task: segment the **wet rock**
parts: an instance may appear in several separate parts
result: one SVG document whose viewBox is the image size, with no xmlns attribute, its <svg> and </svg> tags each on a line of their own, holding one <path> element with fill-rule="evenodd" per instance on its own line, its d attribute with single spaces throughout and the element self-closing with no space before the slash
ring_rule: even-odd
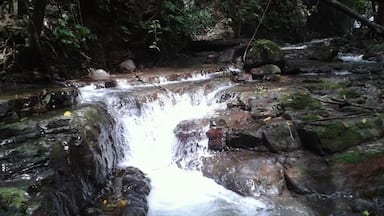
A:
<svg viewBox="0 0 384 216">
<path fill-rule="evenodd" d="M 236 148 L 251 149 L 258 150 L 263 149 L 263 137 L 262 130 L 260 130 L 260 125 L 258 124 L 248 124 L 250 125 L 245 125 L 241 127 L 231 128 L 231 129 L 228 135 L 228 139 L 227 144 L 229 147 Z"/>
<path fill-rule="evenodd" d="M 349 147 L 355 146 L 366 141 L 379 138 L 384 135 L 384 124 L 381 116 L 363 116 L 363 117 L 344 119 L 346 120 L 335 120 L 323 121 L 315 123 L 303 123 L 300 127 L 298 131 L 304 146 L 309 149 L 319 154 L 328 154 L 342 151 Z"/>
<path fill-rule="evenodd" d="M 235 76 L 234 77 L 234 81 L 239 82 L 248 82 L 253 80 L 252 75 L 247 73 L 240 73 L 239 75 Z"/>
<path fill-rule="evenodd" d="M 63 114 L 63 110 L 35 117 L 31 117 L 0 127 L 0 133 L 7 142 L 0 145 L 1 151 L 0 158 L 2 169 L 0 176 L 2 187 L 15 187 L 28 188 L 29 197 L 25 203 L 26 209 L 36 214 L 57 215 L 74 215 L 79 213 L 82 208 L 89 204 L 107 183 L 110 173 L 116 165 L 119 153 L 119 149 L 114 145 L 114 141 L 110 134 L 114 131 L 114 122 L 106 112 L 96 107 L 84 106 Z"/>
<path fill-rule="evenodd" d="M 224 150 L 228 147 L 226 145 L 227 129 L 223 128 L 218 128 L 214 127 L 216 128 L 210 128 L 206 133 L 206 134 L 208 138 L 208 148 L 211 150 L 219 151 Z"/>
<path fill-rule="evenodd" d="M 354 200 L 352 206 L 351 204 L 352 211 L 357 212 L 361 212 L 365 211 L 369 212 L 373 210 L 375 208 L 375 204 L 371 201 L 359 198 Z"/>
<path fill-rule="evenodd" d="M 297 193 L 302 194 L 330 194 L 336 191 L 335 188 L 336 187 L 333 181 L 330 167 L 327 164 L 326 160 L 319 156 L 314 155 L 309 152 L 303 151 L 299 151 L 288 154 L 284 161 L 284 173 L 288 187 L 291 190 Z M 344 184 L 340 177 L 339 184 Z"/>
<path fill-rule="evenodd" d="M 314 48 L 310 56 L 310 59 L 314 60 L 325 61 L 333 61 L 336 56 L 337 56 L 339 51 L 338 50 L 337 48 L 330 45 L 326 45 L 325 43 L 325 45 L 317 47 L 315 50 Z"/>
<path fill-rule="evenodd" d="M 119 68 L 120 72 L 126 73 L 130 73 L 135 71 L 136 70 L 136 66 L 133 60 L 132 59 L 128 59 L 124 61 L 119 64 Z"/>
<path fill-rule="evenodd" d="M 202 170 L 204 175 L 213 179 L 218 183 L 231 190 L 245 196 L 252 196 L 269 195 L 276 196 L 282 194 L 285 189 L 285 182 L 283 174 L 283 166 L 275 159 L 273 155 L 269 155 L 246 151 L 241 151 L 235 152 L 229 151 L 231 152 L 220 152 L 209 158 L 203 158 L 203 166 Z"/>
<path fill-rule="evenodd" d="M 206 131 L 205 131 L 208 126 L 209 128 L 209 119 L 195 119 L 191 120 L 186 120 L 179 123 L 175 126 L 174 133 L 178 141 L 175 147 L 174 152 L 175 152 L 173 157 L 177 164 L 181 167 L 189 169 L 196 168 L 199 166 L 199 156 L 198 152 L 207 148 L 205 145 L 199 144 L 203 141 L 207 139 Z"/>
<path fill-rule="evenodd" d="M 260 39 L 253 42 L 246 56 L 244 68 L 248 70 L 251 68 L 258 67 L 267 64 L 274 64 L 282 68 L 284 66 L 285 62 L 284 54 L 283 53 L 279 46 L 275 43 L 269 40 L 264 39 Z"/>
<path fill-rule="evenodd" d="M 297 132 L 296 127 L 291 121 L 281 120 L 283 119 L 278 119 L 271 122 L 262 127 L 263 138 L 264 140 L 264 145 L 272 152 L 278 152 L 282 151 L 284 152 L 289 151 L 293 151 L 297 150 L 301 148 L 301 142 Z"/>
<path fill-rule="evenodd" d="M 124 169 L 124 175 L 122 181 L 122 196 L 128 201 L 124 207 L 121 215 L 126 216 L 143 216 L 147 215 L 148 210 L 147 197 L 149 195 L 151 187 L 149 178 L 146 177 L 145 174 L 138 169 L 133 167 L 128 167 Z"/>
<path fill-rule="evenodd" d="M 220 53 L 219 54 L 217 58 L 217 62 L 220 63 L 226 63 L 233 62 L 236 57 L 235 54 L 235 49 L 227 49 Z"/>
<path fill-rule="evenodd" d="M 281 74 L 281 69 L 277 66 L 272 64 L 268 64 L 257 68 L 252 68 L 250 71 L 251 74 L 253 79 L 258 79 L 265 80 L 272 77 L 273 76 L 277 76 L 275 75 Z"/>
<path fill-rule="evenodd" d="M 106 79 L 110 77 L 110 74 L 104 70 L 102 69 L 91 69 L 88 75 L 91 79 Z"/>
</svg>

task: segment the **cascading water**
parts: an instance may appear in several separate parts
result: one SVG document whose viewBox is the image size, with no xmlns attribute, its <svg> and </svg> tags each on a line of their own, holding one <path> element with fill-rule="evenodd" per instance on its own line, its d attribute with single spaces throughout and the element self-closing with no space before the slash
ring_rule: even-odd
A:
<svg viewBox="0 0 384 216">
<path fill-rule="evenodd" d="M 217 102 L 216 93 L 230 85 L 221 83 L 208 91 L 199 86 L 199 82 L 195 81 L 187 84 L 194 87 L 180 93 L 152 87 L 130 87 L 110 89 L 95 89 L 91 87 L 81 88 L 82 101 L 90 103 L 102 102 L 106 104 L 110 113 L 114 116 L 120 129 L 118 136 L 121 143 L 126 150 L 125 157 L 122 161 L 121 166 L 134 166 L 139 168 L 147 174 L 151 180 L 152 189 L 148 198 L 149 208 L 148 214 L 154 216 L 191 215 L 195 216 L 202 215 L 267 215 L 269 206 L 261 201 L 251 198 L 243 197 L 219 185 L 212 180 L 203 176 L 197 169 L 181 165 L 176 161 L 181 156 L 177 146 L 182 144 L 175 135 L 175 126 L 184 120 L 201 119 L 209 115 L 214 115 L 216 110 L 225 108 L 224 104 Z M 207 147 L 207 140 L 203 132 L 208 128 L 199 128 L 199 132 L 193 141 L 196 152 L 189 149 L 183 149 L 191 154 L 182 155 L 185 160 L 193 160 L 195 164 L 199 164 L 197 160 L 201 154 L 208 154 Z M 199 127 L 208 127 L 208 125 L 202 125 Z"/>
</svg>

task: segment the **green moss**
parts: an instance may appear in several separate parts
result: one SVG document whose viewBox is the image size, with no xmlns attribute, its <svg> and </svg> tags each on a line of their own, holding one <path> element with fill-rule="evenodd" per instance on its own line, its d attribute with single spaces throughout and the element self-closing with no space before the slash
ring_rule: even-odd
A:
<svg viewBox="0 0 384 216">
<path fill-rule="evenodd" d="M 251 45 L 251 47 L 248 53 L 248 57 L 249 55 L 252 59 L 252 56 L 258 56 L 258 57 L 262 56 L 269 57 L 278 56 L 282 55 L 282 52 L 279 46 L 274 42 L 270 40 L 266 39 L 261 39 L 254 41 Z"/>
<path fill-rule="evenodd" d="M 12 188 L 7 187 L 3 187 L 1 188 L 0 189 L 0 206 L 4 205 L 3 207 L 11 208 L 15 208 L 19 209 L 23 204 L 23 202 L 25 202 L 27 198 L 26 193 L 25 191 L 18 188 L 16 188 L 10 187 Z"/>
<path fill-rule="evenodd" d="M 340 121 L 335 121 L 332 123 L 324 128 L 322 135 L 323 140 L 322 142 L 328 146 L 328 148 L 336 150 L 343 149 L 345 145 L 346 146 L 357 144 L 362 140 L 362 139 L 356 128 L 350 126 Z"/>
<path fill-rule="evenodd" d="M 316 80 L 316 82 L 304 83 L 304 86 L 309 89 L 324 90 L 336 90 L 340 89 L 344 87 L 344 84 L 339 82 L 340 81 L 332 80 L 333 79 L 322 78 L 324 79 Z"/>
<path fill-rule="evenodd" d="M 380 154 L 373 152 L 361 152 L 353 151 L 349 151 L 337 155 L 331 158 L 330 162 L 335 163 L 346 163 L 355 164 L 363 162 L 373 158 Z"/>
<path fill-rule="evenodd" d="M 301 120 L 306 121 L 315 121 L 320 119 L 320 116 L 318 115 L 312 114 L 308 114 L 303 116 L 302 115 Z"/>
<path fill-rule="evenodd" d="M 321 103 L 317 100 L 313 98 L 308 94 L 304 93 L 290 93 L 287 95 L 283 96 L 279 98 L 280 105 L 283 107 L 287 108 L 291 108 L 295 110 L 303 110 L 307 109 L 314 110 L 321 109 Z"/>
<path fill-rule="evenodd" d="M 370 116 L 359 118 L 352 119 L 338 120 L 323 122 L 320 124 L 309 124 L 305 126 L 305 130 L 310 131 L 318 137 L 320 148 L 326 152 L 338 152 L 346 149 L 350 147 L 358 145 L 366 141 L 373 140 L 383 136 L 384 134 L 383 119 L 379 116 L 374 117 Z"/>
<path fill-rule="evenodd" d="M 364 162 L 380 156 L 384 156 L 384 140 L 382 139 L 375 142 L 367 144 L 365 144 L 362 146 L 357 147 L 353 147 L 346 151 L 338 154 L 333 155 L 327 160 L 330 162 L 335 164 L 336 163 L 344 163 L 355 164 Z"/>
<path fill-rule="evenodd" d="M 339 96 L 342 98 L 351 99 L 355 98 L 359 98 L 361 96 L 360 93 L 359 94 L 356 90 L 352 89 L 346 89 L 341 91 Z"/>
</svg>

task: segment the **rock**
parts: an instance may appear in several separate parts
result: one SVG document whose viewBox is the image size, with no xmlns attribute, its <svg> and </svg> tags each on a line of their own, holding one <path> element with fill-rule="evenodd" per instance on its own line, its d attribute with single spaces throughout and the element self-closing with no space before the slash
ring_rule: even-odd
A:
<svg viewBox="0 0 384 216">
<path fill-rule="evenodd" d="M 119 71 L 125 73 L 130 73 L 135 71 L 136 70 L 136 66 L 133 60 L 132 59 L 128 59 L 124 61 L 119 64 Z"/>
<path fill-rule="evenodd" d="M 231 130 L 228 135 L 228 139 L 227 144 L 230 147 L 235 148 L 252 149 L 256 150 L 259 149 L 263 150 L 263 139 L 262 130 L 260 130 L 260 125 L 258 124 L 248 124 L 250 125 L 245 125 L 241 127 L 231 128 Z"/>
<path fill-rule="evenodd" d="M 17 122 L 13 122 L 6 125 L 0 125 L 0 131 L 3 149 L 0 158 L 2 162 L 2 171 L 0 178 L 3 187 L 14 187 L 27 188 L 29 196 L 24 204 L 29 211 L 34 214 L 50 215 L 54 214 L 61 215 L 76 215 L 97 196 L 106 185 L 113 168 L 116 166 L 120 151 L 110 134 L 114 129 L 114 120 L 102 109 L 90 106 L 83 106 L 68 112 L 65 116 L 63 110 L 52 112 L 48 115 L 43 115 L 28 117 Z"/>
<path fill-rule="evenodd" d="M 211 150 L 219 151 L 224 150 L 228 147 L 226 147 L 226 142 L 227 130 L 224 128 L 210 128 L 206 133 L 206 134 L 208 138 L 208 148 Z"/>
<path fill-rule="evenodd" d="M 199 167 L 199 153 L 198 155 L 199 150 L 208 148 L 204 145 L 198 144 L 207 138 L 206 129 L 209 125 L 209 119 L 205 118 L 204 119 L 200 119 L 186 120 L 181 122 L 177 124 L 174 130 L 174 133 L 177 139 L 177 144 L 174 148 L 174 155 L 173 157 L 176 163 L 181 167 L 191 169 Z"/>
<path fill-rule="evenodd" d="M 241 73 L 236 76 L 234 76 L 234 81 L 239 82 L 248 82 L 253 80 L 252 75 L 247 73 Z"/>
<path fill-rule="evenodd" d="M 351 204 L 352 211 L 357 212 L 361 212 L 366 211 L 370 212 L 375 209 L 375 204 L 371 201 L 359 198 L 358 198 L 354 200 L 352 206 Z"/>
<path fill-rule="evenodd" d="M 321 61 L 333 61 L 336 56 L 337 56 L 339 51 L 338 50 L 337 48 L 332 46 L 328 44 L 322 44 L 317 47 L 318 48 L 313 49 L 313 50 L 309 58 L 309 59 Z"/>
<path fill-rule="evenodd" d="M 301 124 L 298 130 L 300 136 L 304 146 L 309 149 L 318 154 L 328 154 L 338 152 L 372 139 L 376 139 L 384 135 L 384 123 L 381 116 L 365 116 L 361 117 L 339 120 L 334 120 L 322 121 L 315 124 L 307 123 Z"/>
<path fill-rule="evenodd" d="M 235 53 L 235 49 L 231 48 L 231 49 L 224 50 L 222 53 L 221 51 L 217 58 L 217 62 L 220 63 L 226 63 L 233 62 L 235 59 L 236 58 Z"/>
<path fill-rule="evenodd" d="M 248 71 L 252 68 L 257 67 L 259 67 L 266 64 L 274 64 L 281 68 L 284 66 L 285 62 L 284 56 L 282 51 L 279 46 L 275 43 L 269 40 L 264 39 L 260 39 L 253 42 L 251 45 L 246 57 L 245 62 L 244 69 Z"/>
<path fill-rule="evenodd" d="M 0 187 L 0 215 L 23 215 L 24 211 L 23 210 L 24 206 L 24 202 L 28 200 L 28 196 L 27 192 L 21 189 L 12 187 Z"/>
<path fill-rule="evenodd" d="M 279 81 L 277 80 L 281 79 L 279 78 L 279 74 L 281 74 L 281 69 L 277 66 L 272 64 L 268 64 L 257 68 L 253 68 L 250 70 L 250 74 L 251 74 L 253 79 L 256 80 Z"/>
<path fill-rule="evenodd" d="M 264 144 L 271 152 L 280 152 L 293 151 L 298 150 L 302 148 L 300 139 L 297 132 L 296 127 L 291 121 L 288 121 L 280 119 L 278 120 L 274 120 L 273 122 L 269 122 L 264 126 L 262 128 Z"/>
<path fill-rule="evenodd" d="M 127 202 L 122 211 L 121 215 L 128 216 L 146 216 L 148 211 L 147 197 L 149 194 L 151 189 L 150 180 L 145 175 L 145 174 L 138 169 L 134 167 L 128 167 L 124 169 L 124 173 L 122 181 L 122 196 Z"/>
<path fill-rule="evenodd" d="M 263 195 L 277 196 L 282 194 L 285 189 L 285 182 L 283 174 L 283 166 L 271 155 L 262 154 L 248 151 L 239 151 L 237 152 L 221 152 L 216 154 L 212 157 L 203 159 L 203 165 L 202 170 L 204 175 L 215 180 L 218 183 L 222 185 L 226 188 L 245 196 L 251 196 L 255 197 Z"/>
<path fill-rule="evenodd" d="M 95 79 L 106 79 L 110 77 L 110 74 L 106 72 L 106 71 L 102 69 L 98 69 L 94 70 L 93 69 L 88 73 L 90 74 L 88 74 L 90 78 Z"/>
<path fill-rule="evenodd" d="M 287 185 L 290 190 L 295 192 L 299 194 L 330 194 L 336 191 L 335 186 L 335 182 L 333 182 L 333 177 L 331 171 L 331 169 L 328 165 L 325 159 L 305 151 L 297 151 L 288 154 L 284 161 L 284 174 L 286 179 Z M 343 181 L 340 177 L 338 181 L 340 187 L 343 183 Z"/>
<path fill-rule="evenodd" d="M 281 74 L 281 70 L 278 66 L 271 64 L 267 64 L 257 68 L 252 68 L 250 71 L 251 74 L 255 77 L 259 77 L 261 78 L 266 75 L 273 74 Z"/>
</svg>

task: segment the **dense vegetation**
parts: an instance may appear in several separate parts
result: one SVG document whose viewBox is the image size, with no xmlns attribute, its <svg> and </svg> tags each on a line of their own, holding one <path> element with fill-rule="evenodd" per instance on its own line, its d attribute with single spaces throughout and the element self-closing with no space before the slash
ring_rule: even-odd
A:
<svg viewBox="0 0 384 216">
<path fill-rule="evenodd" d="M 0 9 L 1 20 L 0 24 L 1 52 L 0 64 L 1 70 L 1 81 L 8 82 L 9 80 L 28 81 L 38 79 L 46 79 L 75 78 L 87 73 L 87 67 L 100 67 L 114 69 L 122 59 L 133 58 L 138 60 L 162 58 L 171 58 L 179 51 L 186 46 L 189 41 L 207 33 L 211 29 L 218 23 L 234 33 L 227 39 L 241 37 L 250 38 L 258 24 L 262 24 L 258 34 L 267 38 L 279 40 L 300 40 L 309 39 L 306 25 L 309 17 L 316 13 L 321 1 L 309 0 L 278 1 L 240 0 L 209 1 L 205 0 L 129 0 L 69 0 L 63 1 L 31 0 L 25 1 L 9 0 L 2 3 Z M 364 0 L 343 0 L 347 5 L 361 12 L 366 12 L 368 1 Z"/>
</svg>

